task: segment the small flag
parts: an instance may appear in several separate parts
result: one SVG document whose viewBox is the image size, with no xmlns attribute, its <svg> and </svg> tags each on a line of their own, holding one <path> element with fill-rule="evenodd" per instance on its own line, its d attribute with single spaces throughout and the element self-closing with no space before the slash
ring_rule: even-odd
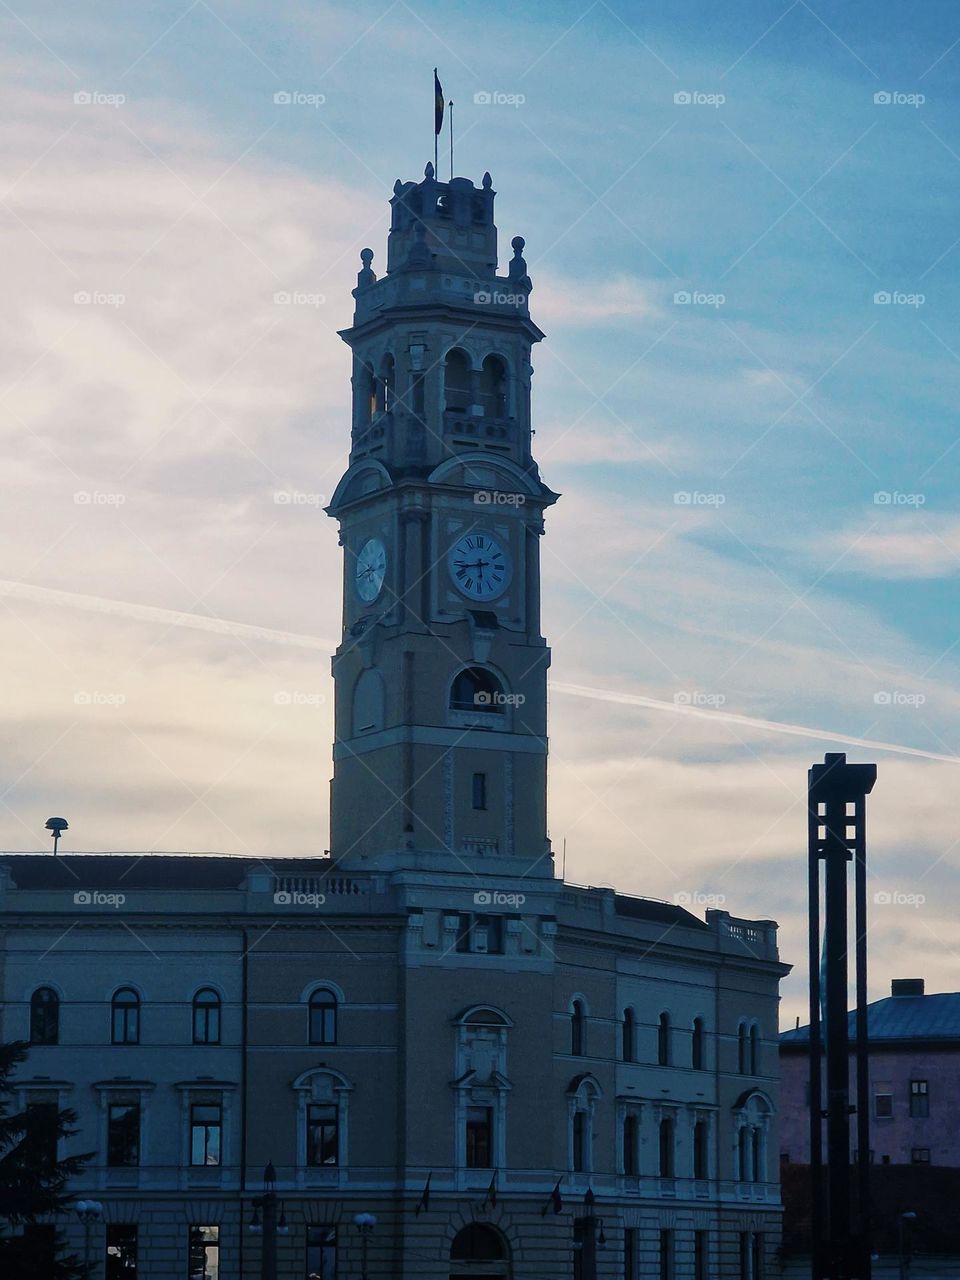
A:
<svg viewBox="0 0 960 1280">
<path fill-rule="evenodd" d="M 432 1170 L 428 1175 L 420 1200 L 416 1208 L 415 1213 L 417 1217 L 421 1211 L 429 1211 L 430 1203 L 430 1188 L 432 1176 Z"/>
<path fill-rule="evenodd" d="M 485 1203 L 489 1204 L 491 1207 L 495 1208 L 497 1203 L 497 1193 L 496 1184 L 498 1171 L 495 1170 L 486 1194 Z"/>
<path fill-rule="evenodd" d="M 554 1214 L 558 1214 L 562 1211 L 563 1205 L 562 1197 L 560 1191 L 560 1187 L 562 1179 L 559 1178 L 548 1200 L 541 1211 L 541 1216 L 546 1216 L 547 1212 L 551 1209 Z"/>
<path fill-rule="evenodd" d="M 435 117 L 435 135 L 439 136 L 441 132 L 443 123 L 445 104 L 443 90 L 437 74 L 437 68 L 434 68 Z"/>
</svg>

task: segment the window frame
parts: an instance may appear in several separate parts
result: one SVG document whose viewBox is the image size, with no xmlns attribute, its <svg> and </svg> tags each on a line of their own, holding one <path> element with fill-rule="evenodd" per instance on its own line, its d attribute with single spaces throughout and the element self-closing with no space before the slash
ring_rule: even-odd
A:
<svg viewBox="0 0 960 1280">
<path fill-rule="evenodd" d="M 657 1065 L 662 1066 L 672 1066 L 672 1025 L 669 1011 L 662 1011 L 659 1016 L 657 1031 Z"/>
<path fill-rule="evenodd" d="M 104 1240 L 104 1280 L 136 1280 L 138 1272 L 139 1237 L 137 1224 L 124 1223 L 107 1223 Z M 111 1255 L 111 1249 L 117 1250 L 117 1254 Z"/>
<path fill-rule="evenodd" d="M 213 987 L 201 987 L 194 995 L 192 1002 L 192 1028 L 193 1044 L 197 1045 L 201 1044 L 220 1045 L 222 1030 L 222 1001 L 220 995 Z M 212 1033 L 210 1025 L 212 1020 L 215 1024 Z M 213 999 L 200 999 L 207 996 Z M 202 1014 L 202 1019 L 197 1017 Z"/>
<path fill-rule="evenodd" d="M 139 1045 L 141 1032 L 141 997 L 133 987 L 125 986 L 116 989 L 111 999 L 111 1044 L 116 1045 Z"/>
<path fill-rule="evenodd" d="M 925 1079 L 911 1079 L 909 1083 L 909 1114 L 912 1119 L 924 1119 L 929 1118 L 929 1081 Z"/>
<path fill-rule="evenodd" d="M 60 995 L 54 988 L 48 984 L 36 988 L 30 996 L 30 1011 L 29 1042 L 32 1046 L 59 1045 L 60 1015 Z M 38 1034 L 38 1023 L 42 1024 L 42 1034 Z M 45 1002 L 41 998 L 47 995 L 52 998 Z M 52 1021 L 52 1032 L 50 1027 Z"/>
<path fill-rule="evenodd" d="M 495 1133 L 495 1121 L 494 1108 L 490 1106 L 481 1106 L 470 1104 L 466 1109 L 464 1120 L 465 1130 L 465 1168 L 470 1169 L 482 1169 L 489 1170 L 494 1167 Z M 478 1121 L 478 1113 L 483 1113 Z"/>
<path fill-rule="evenodd" d="M 313 1045 L 338 1045 L 339 1027 L 339 1000 L 337 994 L 329 986 L 319 986 L 311 992 L 308 1001 L 308 1044 Z M 322 1015 L 318 1031 L 315 1017 L 318 1013 Z"/>
<path fill-rule="evenodd" d="M 305 1118 L 306 1128 L 305 1162 L 308 1169 L 328 1169 L 341 1167 L 341 1133 L 340 1108 L 336 1102 L 325 1102 L 309 1101 L 306 1106 Z M 332 1136 L 333 1159 L 322 1158 L 318 1160 L 312 1157 L 319 1153 L 322 1157 Z M 323 1118 L 319 1118 L 314 1114 L 320 1112 L 329 1113 Z"/>
<path fill-rule="evenodd" d="M 207 1268 L 209 1260 L 208 1251 L 212 1250 L 215 1254 L 216 1268 L 212 1274 L 216 1276 L 220 1276 L 220 1224 L 189 1224 L 187 1237 L 188 1245 L 187 1270 L 187 1280 L 212 1280 Z M 197 1271 L 194 1266 L 193 1252 L 194 1248 L 203 1249 L 203 1271 Z M 194 1232 L 216 1232 L 214 1240 L 208 1240 L 202 1237 L 195 1241 Z"/>
<path fill-rule="evenodd" d="M 140 1101 L 125 1101 L 115 1099 L 106 1101 L 106 1167 L 110 1169 L 126 1169 L 139 1168 L 141 1164 L 143 1131 L 142 1126 L 142 1105 Z M 126 1111 L 129 1117 L 129 1125 L 132 1135 L 128 1134 L 125 1141 L 127 1150 L 131 1153 L 131 1158 L 121 1159 L 116 1157 L 124 1140 L 125 1122 L 121 1116 L 113 1114 Z"/>
<path fill-rule="evenodd" d="M 220 1168 L 223 1163 L 223 1101 L 210 1101 L 192 1100 L 189 1105 L 188 1159 L 190 1168 Z M 197 1149 L 196 1135 L 201 1134 L 201 1149 L 205 1157 L 209 1154 L 211 1134 L 215 1134 L 215 1159 L 196 1159 Z M 215 1119 L 202 1119 L 198 1113 L 204 1110 L 215 1112 Z"/>
</svg>

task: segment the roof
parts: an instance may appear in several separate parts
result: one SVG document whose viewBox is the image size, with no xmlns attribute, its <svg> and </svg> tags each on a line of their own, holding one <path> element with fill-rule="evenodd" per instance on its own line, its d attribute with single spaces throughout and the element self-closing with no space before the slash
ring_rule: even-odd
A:
<svg viewBox="0 0 960 1280">
<path fill-rule="evenodd" d="M 220 890 L 239 889 L 250 870 L 258 869 L 284 876 L 322 875 L 331 869 L 330 859 L 324 857 L 260 859 L 250 856 L 163 854 L 152 853 L 104 854 L 0 854 L 0 866 L 8 867 L 16 888 L 24 890 L 42 890 L 83 887 L 101 890 L 123 889 L 138 890 Z"/>
<path fill-rule="evenodd" d="M 665 924 L 678 925 L 703 931 L 710 928 L 705 922 L 678 905 L 655 899 L 627 896 L 618 893 L 615 897 L 615 911 L 617 915 Z"/>
<path fill-rule="evenodd" d="M 923 1041 L 960 1041 L 960 992 L 913 996 L 891 996 L 869 1004 L 867 1009 L 868 1037 L 871 1042 Z M 809 1040 L 809 1025 L 781 1033 L 780 1042 L 783 1047 L 808 1044 Z M 855 1012 L 848 1013 L 848 1032 L 852 1042 L 855 1038 Z"/>
</svg>

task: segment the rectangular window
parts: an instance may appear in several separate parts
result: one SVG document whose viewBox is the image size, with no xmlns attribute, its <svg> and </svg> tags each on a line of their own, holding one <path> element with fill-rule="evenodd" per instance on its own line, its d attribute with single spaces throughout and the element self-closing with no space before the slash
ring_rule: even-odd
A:
<svg viewBox="0 0 960 1280">
<path fill-rule="evenodd" d="M 461 913 L 459 919 L 456 950 L 461 953 L 488 954 L 503 954 L 503 918 L 495 915 Z"/>
<path fill-rule="evenodd" d="M 138 1270 L 137 1226 L 133 1225 L 108 1224 L 106 1228 L 105 1280 L 137 1280 Z"/>
<path fill-rule="evenodd" d="M 192 1225 L 189 1229 L 188 1243 L 189 1255 L 188 1280 L 219 1280 L 220 1273 L 219 1264 L 219 1233 L 220 1229 L 218 1225 Z"/>
<path fill-rule="evenodd" d="M 140 1105 L 136 1103 L 115 1103 L 108 1106 L 107 1161 L 108 1167 L 138 1167 L 140 1162 Z"/>
<path fill-rule="evenodd" d="M 699 1180 L 706 1180 L 709 1176 L 709 1131 L 707 1122 L 702 1120 L 696 1122 L 694 1128 L 694 1177 Z"/>
<path fill-rule="evenodd" d="M 339 1140 L 338 1113 L 336 1105 L 322 1104 L 309 1104 L 307 1111 L 307 1162 L 309 1166 L 324 1166 L 333 1167 L 339 1165 Z"/>
<path fill-rule="evenodd" d="M 624 1117 L 622 1132 L 623 1156 L 622 1160 L 623 1174 L 629 1176 L 637 1175 L 637 1138 L 638 1132 L 636 1114 L 629 1113 Z"/>
<path fill-rule="evenodd" d="M 487 1107 L 469 1107 L 467 1111 L 466 1124 L 466 1167 L 483 1169 L 492 1168 L 493 1126 L 493 1110 Z"/>
<path fill-rule="evenodd" d="M 307 1230 L 306 1255 L 306 1273 L 305 1280 L 337 1280 L 337 1227 L 321 1226 L 309 1226 Z"/>
<path fill-rule="evenodd" d="M 708 1280 L 709 1248 L 709 1232 L 705 1230 L 697 1230 L 694 1235 L 694 1280 Z"/>
<path fill-rule="evenodd" d="M 930 1148 L 913 1148 L 911 1152 L 911 1162 L 915 1164 L 930 1164 Z"/>
<path fill-rule="evenodd" d="M 910 1080 L 910 1117 L 915 1118 L 925 1118 L 929 1116 L 929 1097 L 928 1080 Z"/>
<path fill-rule="evenodd" d="M 876 1092 L 874 1098 L 875 1118 L 879 1119 L 892 1118 L 893 1114 L 893 1097 L 892 1093 L 886 1092 Z"/>
<path fill-rule="evenodd" d="M 624 1268 L 623 1272 L 624 1280 L 637 1280 L 637 1265 L 638 1253 L 636 1228 L 626 1228 L 624 1232 Z"/>
<path fill-rule="evenodd" d="M 486 810 L 487 806 L 487 777 L 486 773 L 480 772 L 473 773 L 472 788 L 472 807 L 476 810 Z"/>
<path fill-rule="evenodd" d="M 576 1111 L 573 1117 L 572 1140 L 572 1160 L 574 1172 L 582 1172 L 585 1168 L 586 1140 L 586 1112 Z"/>
<path fill-rule="evenodd" d="M 661 1229 L 659 1233 L 659 1274 L 660 1280 L 674 1280 L 674 1232 L 670 1229 Z"/>
<path fill-rule="evenodd" d="M 222 1118 L 222 1109 L 219 1104 L 207 1103 L 193 1103 L 190 1109 L 190 1162 L 192 1166 L 219 1166 L 221 1162 Z"/>
<path fill-rule="evenodd" d="M 26 1136 L 37 1157 L 38 1164 L 45 1168 L 55 1165 L 57 1160 L 57 1127 L 59 1110 L 57 1102 L 29 1102 L 26 1107 Z"/>
</svg>

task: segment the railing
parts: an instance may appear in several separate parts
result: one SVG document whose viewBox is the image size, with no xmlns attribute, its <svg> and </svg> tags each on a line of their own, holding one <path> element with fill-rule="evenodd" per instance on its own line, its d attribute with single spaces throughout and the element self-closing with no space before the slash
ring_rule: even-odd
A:
<svg viewBox="0 0 960 1280">
<path fill-rule="evenodd" d="M 481 856 L 497 855 L 499 851 L 499 842 L 497 838 L 467 838 L 462 841 L 461 852 L 466 855 Z"/>
<path fill-rule="evenodd" d="M 286 893 L 355 896 L 370 893 L 370 884 L 368 880 L 360 880 L 349 877 L 332 875 L 328 876 L 277 876 L 277 891 Z"/>
</svg>

